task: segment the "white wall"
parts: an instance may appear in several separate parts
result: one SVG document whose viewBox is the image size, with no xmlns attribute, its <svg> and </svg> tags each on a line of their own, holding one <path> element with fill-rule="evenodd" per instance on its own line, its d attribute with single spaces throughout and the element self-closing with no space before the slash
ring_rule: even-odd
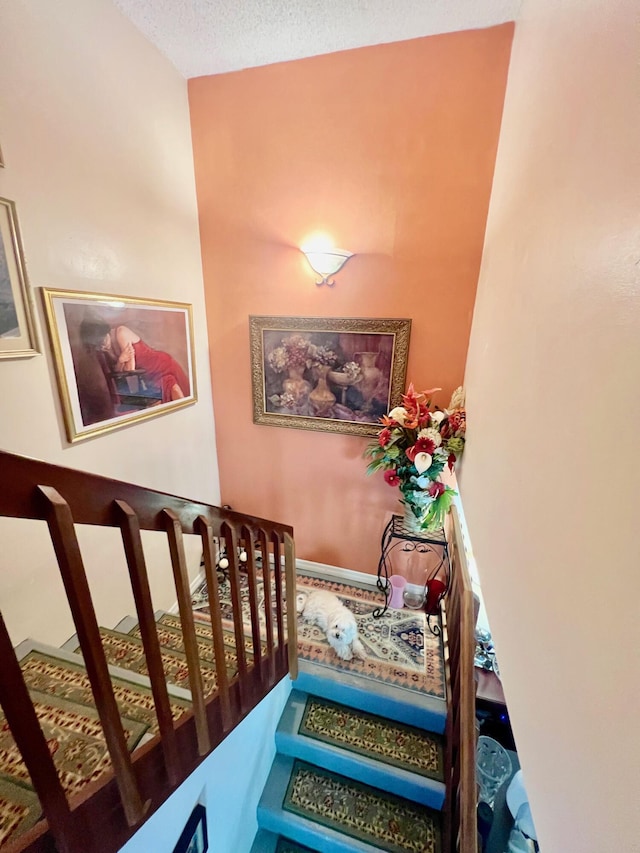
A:
<svg viewBox="0 0 640 853">
<path fill-rule="evenodd" d="M 15 0 L 0 4 L 0 142 L 6 166 L 0 170 L 0 195 L 16 201 L 31 285 L 149 297 L 194 303 L 198 404 L 70 447 L 66 442 L 38 292 L 38 328 L 44 354 L 28 359 L 0 362 L 0 448 L 218 504 L 219 491 L 186 82 L 108 0 Z M 0 524 L 0 605 L 16 642 L 28 634 L 59 643 L 71 631 L 45 534 L 6 522 Z M 87 560 L 96 598 L 101 602 L 101 618 L 110 625 L 123 614 L 124 569 L 118 540 L 104 536 Z M 154 556 L 156 605 L 169 606 L 175 598 L 169 572 L 161 572 Z M 85 532 L 82 541 L 98 543 Z"/>
<path fill-rule="evenodd" d="M 461 480 L 461 489 L 520 755 L 543 853 L 629 853 L 640 850 L 640 735 L 640 538 L 637 520 L 640 477 L 640 113 L 639 21 L 637 0 L 524 0 L 521 20 L 517 24 L 467 369 L 468 440 Z"/>
<path fill-rule="evenodd" d="M 275 755 L 275 730 L 292 686 L 291 679 L 287 675 L 240 724 L 124 846 L 119 853 L 171 853 L 192 810 L 202 794 L 202 801 L 206 808 L 209 839 L 209 850 L 213 853 L 249 853 L 257 828 L 256 809 Z"/>
</svg>

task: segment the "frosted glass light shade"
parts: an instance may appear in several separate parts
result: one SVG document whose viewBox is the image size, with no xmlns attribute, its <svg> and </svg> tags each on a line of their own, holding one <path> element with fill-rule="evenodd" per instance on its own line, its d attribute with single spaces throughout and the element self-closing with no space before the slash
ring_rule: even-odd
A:
<svg viewBox="0 0 640 853">
<path fill-rule="evenodd" d="M 336 274 L 354 254 L 344 250 L 335 249 L 325 251 L 313 250 L 303 251 L 310 266 L 317 274 L 321 276 L 321 281 L 317 282 L 318 285 L 325 284 L 331 286 L 336 283 L 329 277 Z"/>
</svg>

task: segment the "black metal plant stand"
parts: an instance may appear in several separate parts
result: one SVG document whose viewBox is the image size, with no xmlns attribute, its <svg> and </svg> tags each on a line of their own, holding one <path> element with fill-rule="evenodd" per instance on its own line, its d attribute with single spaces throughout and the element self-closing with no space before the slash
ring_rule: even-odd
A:
<svg viewBox="0 0 640 853">
<path fill-rule="evenodd" d="M 425 590 L 428 590 L 428 584 L 440 574 L 444 573 L 443 589 L 436 603 L 438 604 L 450 586 L 450 566 L 447 541 L 443 529 L 417 533 L 407 530 L 404 525 L 404 516 L 394 513 L 384 529 L 381 540 L 381 552 L 377 572 L 377 587 L 385 596 L 384 605 L 374 610 L 372 615 L 376 618 L 380 618 L 387 612 L 390 595 L 389 572 L 390 556 L 397 548 L 404 552 L 433 553 L 439 557 L 439 561 L 425 582 Z M 442 632 L 437 622 L 432 626 L 430 620 L 432 613 L 427 613 L 427 625 L 431 633 L 437 636 Z"/>
</svg>

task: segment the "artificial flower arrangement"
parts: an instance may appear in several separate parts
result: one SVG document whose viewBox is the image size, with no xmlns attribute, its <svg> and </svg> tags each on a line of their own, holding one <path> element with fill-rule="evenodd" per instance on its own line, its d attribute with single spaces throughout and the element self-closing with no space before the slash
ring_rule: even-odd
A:
<svg viewBox="0 0 640 853">
<path fill-rule="evenodd" d="M 466 429 L 465 396 L 462 386 L 454 391 L 448 408 L 442 411 L 437 408 L 431 409 L 431 396 L 439 387 L 418 394 L 411 383 L 402 400 L 402 404 L 381 418 L 383 428 L 365 451 L 365 457 L 370 458 L 366 474 L 384 470 L 384 479 L 392 487 L 398 486 L 403 496 L 400 500 L 405 506 L 405 519 L 408 511 L 415 518 L 414 529 L 432 530 L 442 527 L 446 513 L 457 493 L 438 478 L 446 466 L 452 471 L 464 447 Z"/>
</svg>

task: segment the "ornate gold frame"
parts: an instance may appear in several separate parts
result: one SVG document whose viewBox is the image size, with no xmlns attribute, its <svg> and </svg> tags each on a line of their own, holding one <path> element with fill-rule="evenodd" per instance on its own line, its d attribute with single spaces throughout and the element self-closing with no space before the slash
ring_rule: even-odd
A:
<svg viewBox="0 0 640 853">
<path fill-rule="evenodd" d="M 370 423 L 330 418 L 277 413 L 267 411 L 266 401 L 264 331 L 302 332 L 332 332 L 371 335 L 393 335 L 393 348 L 389 388 L 389 409 L 398 404 L 405 387 L 411 324 L 411 319 L 324 318 L 303 318 L 260 316 L 250 316 L 250 335 L 253 402 L 253 420 L 255 424 L 366 436 L 376 435 L 381 427 L 377 419 Z"/>
<path fill-rule="evenodd" d="M 15 203 L 8 199 L 0 198 L 0 236 L 6 257 L 7 270 L 18 323 L 18 335 L 7 337 L 0 337 L 0 359 L 30 357 L 39 353 L 39 349 L 34 318 L 32 295 L 27 278 L 22 243 L 19 229 Z"/>
<path fill-rule="evenodd" d="M 192 308 L 191 304 L 117 295 L 42 288 L 42 295 L 54 360 L 54 364 L 68 441 L 72 443 L 107 433 L 126 425 L 155 417 L 195 403 L 197 399 Z M 184 315 L 185 350 L 188 363 L 185 371 L 189 380 L 191 393 L 183 399 L 157 403 L 139 411 L 127 412 L 87 425 L 83 423 L 81 413 L 80 392 L 75 371 L 68 326 L 60 319 L 65 316 L 61 308 L 65 305 L 81 305 L 85 303 L 95 312 L 104 311 L 100 319 L 109 321 L 109 312 L 119 312 L 126 317 L 126 309 L 157 309 L 161 311 L 173 311 Z"/>
</svg>

